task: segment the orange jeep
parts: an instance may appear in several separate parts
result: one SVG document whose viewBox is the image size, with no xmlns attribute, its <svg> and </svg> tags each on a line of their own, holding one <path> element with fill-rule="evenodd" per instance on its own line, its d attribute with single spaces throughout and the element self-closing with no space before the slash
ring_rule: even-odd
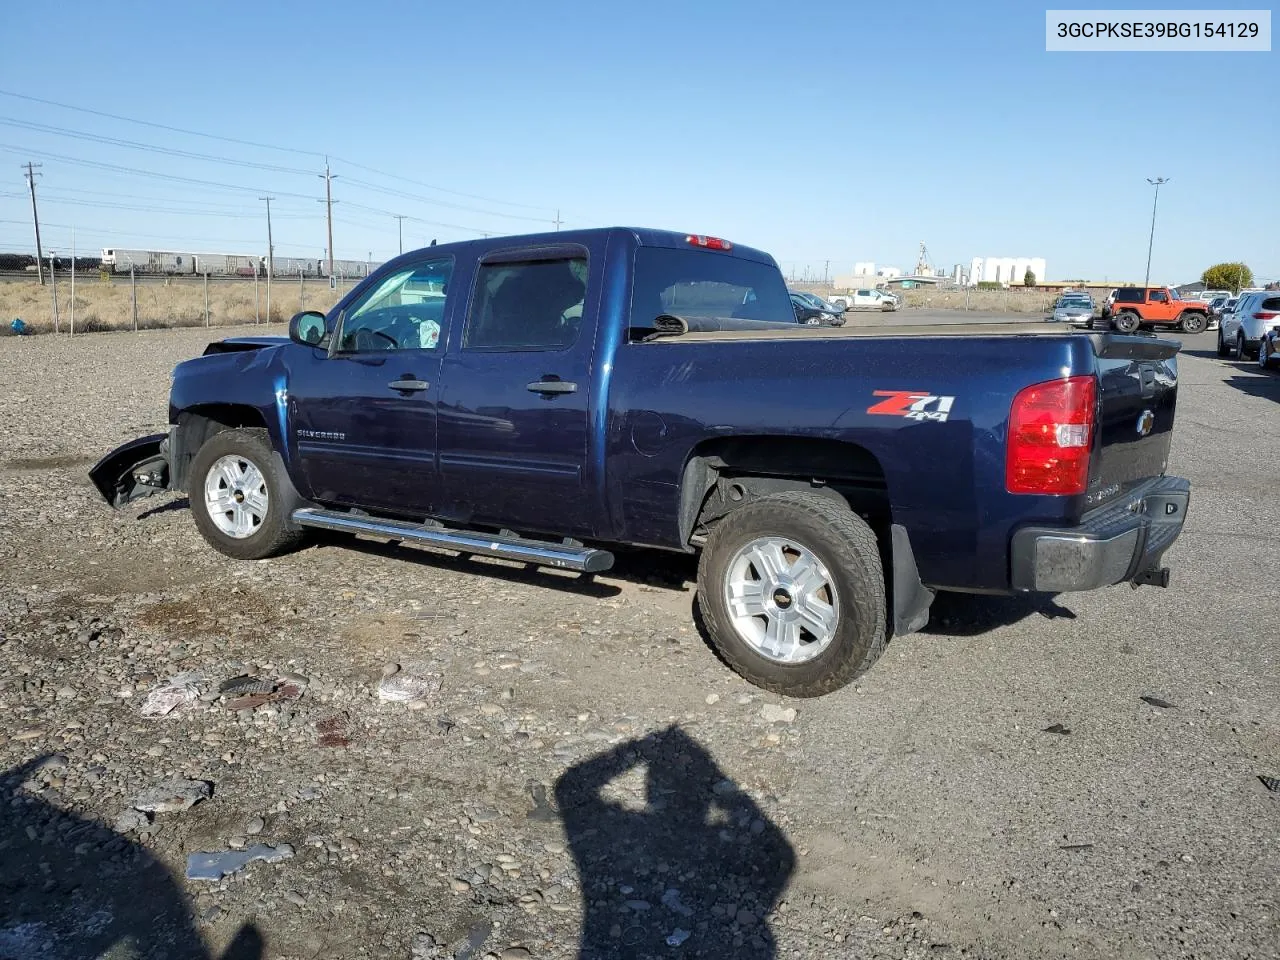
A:
<svg viewBox="0 0 1280 960">
<path fill-rule="evenodd" d="M 1182 300 L 1174 290 L 1167 288 L 1151 288 L 1123 287 L 1116 290 L 1114 298 L 1104 310 L 1104 319 L 1110 318 L 1113 326 L 1120 332 L 1133 333 L 1143 326 L 1177 326 L 1183 333 L 1196 334 L 1206 330 L 1209 320 L 1208 303 Z"/>
</svg>

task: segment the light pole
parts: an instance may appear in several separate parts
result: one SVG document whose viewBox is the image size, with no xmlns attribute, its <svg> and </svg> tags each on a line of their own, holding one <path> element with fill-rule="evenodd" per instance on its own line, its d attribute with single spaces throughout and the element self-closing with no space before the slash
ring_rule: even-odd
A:
<svg viewBox="0 0 1280 960">
<path fill-rule="evenodd" d="M 398 221 L 399 249 L 399 253 L 403 254 L 403 221 L 406 217 L 406 215 L 393 215 Z"/>
<path fill-rule="evenodd" d="M 1149 286 L 1149 277 L 1154 235 L 1154 230 L 1158 197 L 1159 187 L 1168 181 L 1168 178 L 1160 177 L 1153 179 L 1147 177 L 1147 182 L 1155 187 L 1155 194 L 1153 204 L 1153 210 L 1149 244 L 1148 257 L 1144 287 Z"/>
</svg>

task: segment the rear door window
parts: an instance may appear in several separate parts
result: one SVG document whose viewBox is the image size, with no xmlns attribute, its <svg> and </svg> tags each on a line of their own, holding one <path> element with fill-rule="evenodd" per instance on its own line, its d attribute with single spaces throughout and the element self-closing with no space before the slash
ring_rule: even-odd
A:
<svg viewBox="0 0 1280 960">
<path fill-rule="evenodd" d="M 565 350 L 577 341 L 581 327 L 587 287 L 588 262 L 585 256 L 557 259 L 488 263 L 480 265 L 463 345 L 465 349 L 509 351 Z"/>
</svg>

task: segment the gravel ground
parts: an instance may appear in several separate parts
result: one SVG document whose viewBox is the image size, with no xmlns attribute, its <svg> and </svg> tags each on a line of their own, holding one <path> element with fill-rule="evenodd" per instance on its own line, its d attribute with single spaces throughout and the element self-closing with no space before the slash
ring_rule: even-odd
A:
<svg viewBox="0 0 1280 960">
<path fill-rule="evenodd" d="M 1280 777 L 1280 607 L 1275 596 L 1279 376 L 1211 358 L 1211 334 L 1188 342 L 1171 470 L 1191 478 L 1195 493 L 1169 590 L 1122 588 L 1045 600 L 942 597 L 925 632 L 897 641 L 859 684 L 817 701 L 782 703 L 737 679 L 706 648 L 691 619 L 693 565 L 678 558 L 625 559 L 615 574 L 592 581 L 490 561 L 334 539 L 272 562 L 240 563 L 216 555 L 198 536 L 182 498 L 154 498 L 113 513 L 86 481 L 88 465 L 115 443 L 164 427 L 169 369 L 204 346 L 205 331 L 0 339 L 0 397 L 9 413 L 0 458 L 0 771 L 0 957 L 560 958 L 593 957 L 1050 958 L 1280 957 L 1280 799 L 1258 777 Z M 184 879 L 190 853 L 263 854 L 221 881 Z M 152 717 L 164 688 L 190 701 Z M 418 700 L 381 700 L 380 684 Z"/>
</svg>

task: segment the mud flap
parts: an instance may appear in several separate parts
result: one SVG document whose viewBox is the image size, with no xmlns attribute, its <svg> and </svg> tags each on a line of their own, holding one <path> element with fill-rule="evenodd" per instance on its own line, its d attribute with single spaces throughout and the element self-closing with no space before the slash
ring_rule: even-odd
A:
<svg viewBox="0 0 1280 960">
<path fill-rule="evenodd" d="M 108 504 L 116 508 L 138 499 L 166 491 L 169 485 L 168 434 L 154 434 L 131 441 L 113 450 L 97 462 L 89 471 L 89 478 Z"/>
</svg>

